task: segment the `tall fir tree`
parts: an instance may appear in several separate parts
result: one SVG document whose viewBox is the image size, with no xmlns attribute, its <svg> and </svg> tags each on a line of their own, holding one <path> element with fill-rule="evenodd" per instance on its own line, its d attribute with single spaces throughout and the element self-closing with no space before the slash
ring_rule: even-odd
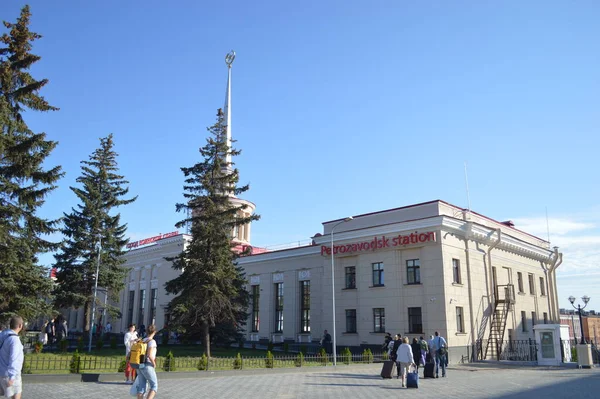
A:
<svg viewBox="0 0 600 399">
<path fill-rule="evenodd" d="M 241 212 L 246 206 L 232 204 L 231 198 L 249 190 L 249 185 L 238 186 L 239 172 L 226 162 L 227 154 L 234 156 L 240 155 L 240 151 L 228 147 L 226 140 L 226 127 L 223 112 L 219 110 L 216 123 L 207 129 L 209 133 L 206 145 L 198 150 L 203 160 L 188 168 L 181 168 L 185 176 L 184 197 L 187 202 L 176 204 L 177 212 L 185 211 L 189 217 L 176 224 L 177 227 L 191 226 L 191 239 L 183 251 L 176 257 L 167 259 L 173 262 L 173 268 L 181 272 L 179 276 L 165 284 L 166 291 L 177 296 L 170 302 L 171 326 L 182 330 L 189 335 L 201 335 L 207 356 L 211 356 L 211 330 L 219 325 L 220 331 L 226 331 L 228 326 L 235 333 L 246 321 L 249 296 L 243 271 L 235 265 L 238 254 L 233 250 L 232 233 L 235 226 L 240 226 L 259 219 L 259 215 L 241 216 Z"/>
<path fill-rule="evenodd" d="M 61 231 L 65 238 L 58 252 L 55 256 L 57 272 L 57 284 L 55 290 L 55 306 L 62 307 L 84 308 L 85 329 L 89 331 L 96 270 L 98 263 L 98 251 L 100 251 L 98 286 L 108 291 L 109 298 L 113 301 L 118 301 L 118 295 L 125 285 L 126 270 L 122 266 L 125 261 L 122 256 L 124 252 L 123 248 L 128 242 L 125 236 L 127 225 L 121 223 L 120 214 L 114 212 L 116 208 L 132 203 L 137 197 L 125 199 L 129 191 L 128 182 L 123 176 L 118 174 L 117 154 L 113 149 L 114 143 L 112 134 L 100 140 L 100 147 L 93 152 L 88 161 L 82 161 L 82 175 L 76 179 L 81 187 L 70 187 L 81 203 L 68 214 L 64 214 L 64 225 Z M 110 313 L 115 313 L 117 309 L 109 307 Z M 101 243 L 101 249 L 96 246 Z"/>
<path fill-rule="evenodd" d="M 35 133 L 30 130 L 22 116 L 26 110 L 51 111 L 59 109 L 50 105 L 38 92 L 48 83 L 47 79 L 35 80 L 28 71 L 41 57 L 31 53 L 32 43 L 42 36 L 29 30 L 30 16 L 29 6 L 24 6 L 16 23 L 3 22 L 4 26 L 8 31 L 0 37 L 0 163 L 0 323 L 4 323 L 11 315 L 18 314 L 28 319 L 50 312 L 48 301 L 52 288 L 47 270 L 38 264 L 38 254 L 56 249 L 57 244 L 48 241 L 47 235 L 56 231 L 57 221 L 40 217 L 38 213 L 46 198 L 56 187 L 56 183 L 63 175 L 61 166 L 48 168 L 43 165 L 58 143 L 46 139 L 45 133 Z"/>
</svg>

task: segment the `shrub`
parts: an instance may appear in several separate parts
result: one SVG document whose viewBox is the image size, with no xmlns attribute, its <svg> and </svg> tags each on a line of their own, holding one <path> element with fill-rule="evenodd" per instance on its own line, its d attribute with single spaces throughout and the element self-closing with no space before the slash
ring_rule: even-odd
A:
<svg viewBox="0 0 600 399">
<path fill-rule="evenodd" d="M 578 357 L 576 347 L 572 347 L 571 350 L 571 361 L 574 362 L 578 362 Z"/>
<path fill-rule="evenodd" d="M 170 350 L 164 360 L 163 367 L 164 371 L 170 372 L 171 371 L 175 371 L 175 360 L 171 350 Z"/>
<path fill-rule="evenodd" d="M 67 339 L 61 339 L 63 340 L 59 341 L 59 350 L 62 352 L 67 352 L 69 344 Z"/>
<path fill-rule="evenodd" d="M 96 347 L 99 351 L 100 350 L 103 348 L 104 344 L 104 342 L 102 338 L 98 338 L 96 342 Z"/>
<path fill-rule="evenodd" d="M 34 344 L 34 349 L 35 353 L 36 353 L 40 354 L 43 348 L 43 343 L 39 341 L 36 341 Z"/>
<path fill-rule="evenodd" d="M 70 372 L 71 373 L 75 374 L 79 374 L 80 373 L 81 361 L 80 355 L 77 349 L 73 354 L 72 357 L 69 368 Z"/>
<path fill-rule="evenodd" d="M 242 361 L 241 354 L 238 352 L 236 357 L 233 362 L 233 369 L 237 369 L 235 370 L 242 369 L 243 364 L 242 363 Z"/>
<path fill-rule="evenodd" d="M 324 348 L 321 348 L 318 354 L 318 357 L 320 361 L 323 366 L 326 366 L 327 362 L 327 354 Z"/>
<path fill-rule="evenodd" d="M 31 365 L 31 361 L 26 358 L 25 357 L 24 362 L 22 368 L 22 374 L 32 374 Z"/>
<path fill-rule="evenodd" d="M 265 367 L 268 368 L 273 368 L 274 366 L 273 355 L 271 351 L 267 351 L 267 354 L 265 360 Z"/>
<path fill-rule="evenodd" d="M 126 360 L 122 360 L 119 366 L 117 371 L 120 372 L 124 372 L 126 368 Z"/>
<path fill-rule="evenodd" d="M 79 352 L 83 352 L 84 350 L 84 341 L 83 336 L 80 336 L 77 340 L 77 349 Z"/>
<path fill-rule="evenodd" d="M 286 341 L 286 343 L 284 343 L 283 348 L 285 354 L 287 354 L 289 351 L 289 345 Z"/>
<path fill-rule="evenodd" d="M 197 367 L 199 371 L 207 370 L 208 368 L 208 359 L 206 355 L 206 353 L 203 353 L 202 357 L 199 359 Z"/>
<path fill-rule="evenodd" d="M 304 362 L 304 354 L 301 352 L 299 352 L 295 360 L 295 366 L 298 367 L 302 367 L 302 366 Z"/>
<path fill-rule="evenodd" d="M 269 341 L 268 345 L 267 350 L 271 352 L 273 351 L 273 342 L 271 341 Z"/>
<path fill-rule="evenodd" d="M 373 363 L 374 358 L 373 354 L 371 350 L 367 348 L 363 352 L 363 362 L 368 363 Z"/>
<path fill-rule="evenodd" d="M 117 349 L 117 341 L 116 337 L 113 336 L 110 340 L 110 348 L 113 349 Z"/>
<path fill-rule="evenodd" d="M 343 350 L 342 355 L 342 360 L 346 365 L 350 364 L 352 358 L 352 354 L 348 347 L 347 347 Z"/>
<path fill-rule="evenodd" d="M 384 352 L 383 353 L 382 358 L 384 361 L 389 360 L 389 355 L 387 351 L 386 351 Z"/>
</svg>

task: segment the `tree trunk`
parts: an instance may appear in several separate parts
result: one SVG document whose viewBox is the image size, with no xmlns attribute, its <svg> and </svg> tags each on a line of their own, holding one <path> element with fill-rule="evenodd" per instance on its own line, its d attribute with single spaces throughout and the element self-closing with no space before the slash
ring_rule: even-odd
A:
<svg viewBox="0 0 600 399">
<path fill-rule="evenodd" d="M 203 322 L 202 326 L 203 336 L 204 349 L 205 349 L 206 355 L 209 359 L 211 357 L 210 336 L 210 328 L 208 323 L 207 322 Z"/>
<path fill-rule="evenodd" d="M 88 300 L 84 305 L 84 331 L 89 332 L 91 327 L 90 319 L 91 317 L 91 301 Z"/>
</svg>

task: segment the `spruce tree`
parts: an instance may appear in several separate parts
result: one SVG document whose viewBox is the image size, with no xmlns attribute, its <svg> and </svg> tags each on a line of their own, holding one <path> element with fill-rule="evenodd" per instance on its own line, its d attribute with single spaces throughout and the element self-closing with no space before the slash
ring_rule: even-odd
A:
<svg viewBox="0 0 600 399">
<path fill-rule="evenodd" d="M 206 145 L 199 149 L 202 160 L 191 167 L 181 168 L 185 176 L 184 197 L 187 202 L 176 204 L 176 210 L 187 212 L 188 217 L 175 225 L 179 228 L 191 225 L 191 239 L 183 251 L 176 257 L 167 259 L 173 262 L 173 268 L 181 272 L 179 276 L 164 285 L 168 293 L 178 295 L 169 304 L 172 326 L 184 331 L 188 335 L 201 335 L 204 343 L 207 356 L 211 356 L 210 345 L 211 341 L 210 330 L 218 324 L 239 327 L 245 323 L 249 297 L 243 272 L 236 265 L 235 261 L 239 255 L 233 250 L 232 233 L 235 226 L 240 226 L 259 219 L 258 215 L 243 217 L 240 211 L 244 209 L 243 205 L 236 206 L 230 201 L 232 196 L 236 196 L 248 190 L 248 185 L 238 186 L 239 176 L 238 170 L 233 168 L 233 164 L 227 164 L 227 154 L 234 156 L 240 155 L 240 151 L 228 147 L 225 137 L 226 127 L 223 112 L 219 110 L 216 123 L 207 129 L 209 133 Z"/>
<path fill-rule="evenodd" d="M 76 179 L 80 187 L 70 187 L 80 202 L 70 213 L 64 215 L 64 225 L 61 231 L 65 238 L 58 252 L 55 256 L 57 272 L 57 284 L 55 290 L 55 306 L 60 307 L 84 308 L 87 331 L 90 326 L 90 319 L 96 270 L 98 263 L 98 243 L 101 243 L 98 286 L 108 290 L 109 298 L 113 301 L 118 301 L 118 295 L 125 285 L 126 269 L 121 265 L 125 262 L 123 249 L 127 242 L 125 235 L 127 225 L 121 223 L 120 214 L 115 212 L 116 208 L 134 202 L 138 197 L 126 199 L 129 183 L 123 176 L 118 174 L 117 154 L 113 149 L 114 143 L 112 134 L 100 140 L 100 147 L 93 152 L 88 161 L 82 161 L 82 175 Z M 115 313 L 116 309 L 109 306 L 109 312 Z"/>
<path fill-rule="evenodd" d="M 63 175 L 60 166 L 47 168 L 44 163 L 58 143 L 46 139 L 45 133 L 35 133 L 30 130 L 23 117 L 25 110 L 50 111 L 59 109 L 50 105 L 38 92 L 48 83 L 47 79 L 35 80 L 28 71 L 41 57 L 31 53 L 32 43 L 42 36 L 29 30 L 30 16 L 29 6 L 24 6 L 16 23 L 3 22 L 4 26 L 8 31 L 0 36 L 0 210 L 0 323 L 4 322 L 14 313 L 30 319 L 50 311 L 48 300 L 52 287 L 47 270 L 38 264 L 38 255 L 55 249 L 57 245 L 47 240 L 47 235 L 56 231 L 57 221 L 40 217 L 38 212 L 48 195 L 56 188 L 55 184 Z"/>
</svg>

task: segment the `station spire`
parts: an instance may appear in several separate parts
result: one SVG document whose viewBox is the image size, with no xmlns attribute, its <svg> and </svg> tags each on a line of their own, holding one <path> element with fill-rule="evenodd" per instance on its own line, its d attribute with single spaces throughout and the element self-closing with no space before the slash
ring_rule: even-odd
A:
<svg viewBox="0 0 600 399">
<path fill-rule="evenodd" d="M 228 77 L 227 82 L 225 103 L 224 108 L 226 128 L 226 143 L 229 151 L 232 147 L 231 140 L 232 142 L 231 117 L 231 86 L 232 64 L 236 56 L 235 51 L 231 50 L 225 57 L 225 62 L 228 68 Z M 226 157 L 227 169 L 229 171 L 231 171 L 231 154 L 228 153 Z"/>
</svg>

